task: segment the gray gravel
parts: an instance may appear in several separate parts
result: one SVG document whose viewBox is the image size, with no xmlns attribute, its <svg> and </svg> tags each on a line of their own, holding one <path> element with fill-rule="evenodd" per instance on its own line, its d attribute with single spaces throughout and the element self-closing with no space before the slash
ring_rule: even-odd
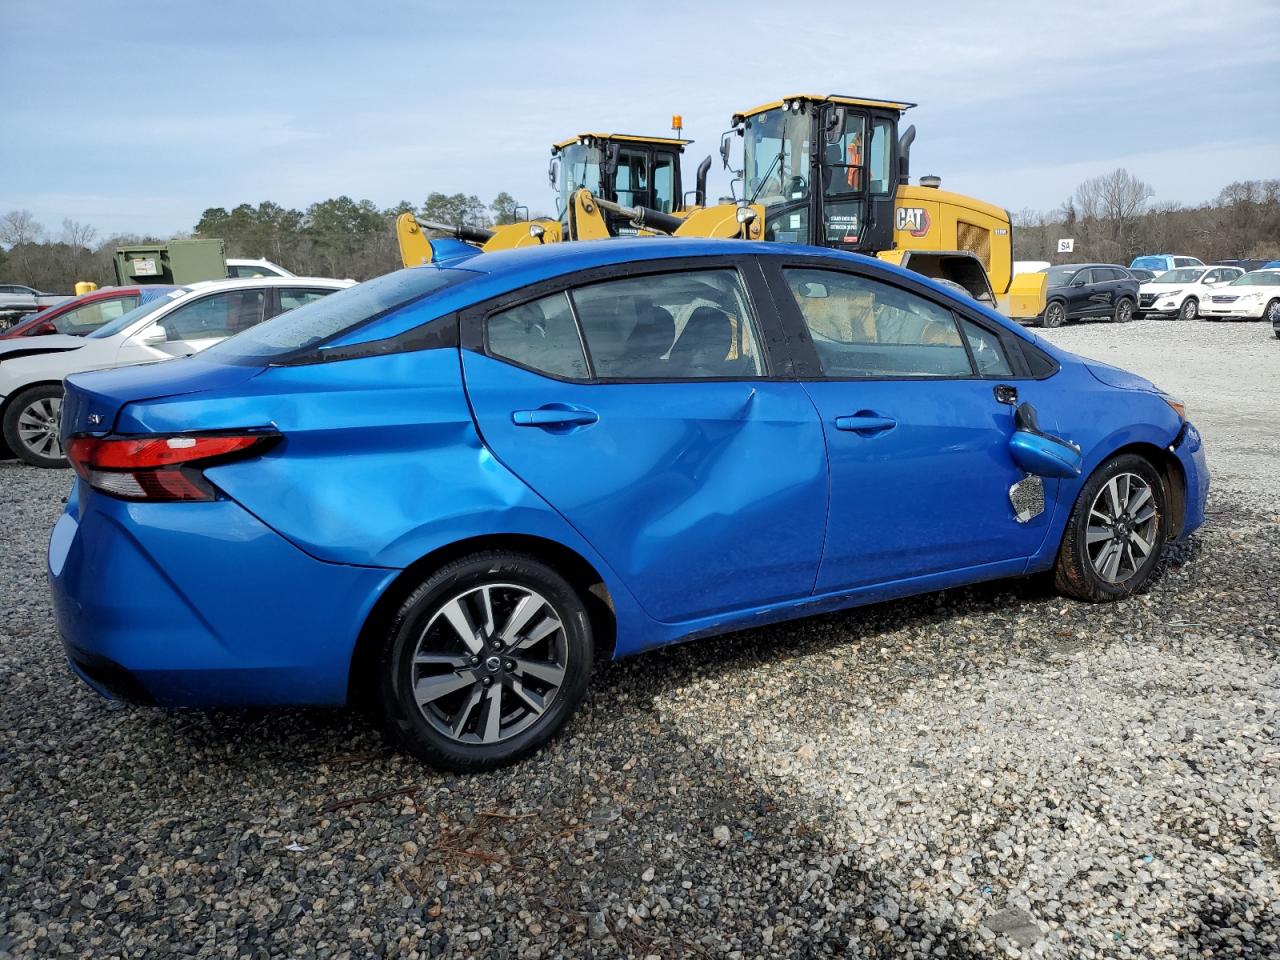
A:
<svg viewBox="0 0 1280 960">
<path fill-rule="evenodd" d="M 1170 555 L 1150 591 L 1121 605 L 1089 606 L 1055 598 L 1040 581 L 991 584 L 754 631 L 601 666 L 586 708 L 551 749 L 514 769 L 472 778 L 436 774 L 388 750 L 363 718 L 344 712 L 168 713 L 105 703 L 71 678 L 61 660 L 43 585 L 43 545 L 69 476 L 0 464 L 0 956 L 607 957 L 1276 957 L 1280 952 L 1280 531 L 1272 435 L 1238 426 L 1275 416 L 1279 346 L 1260 326 L 1148 323 L 1051 330 L 1068 347 L 1133 368 L 1184 394 L 1208 438 L 1216 474 L 1209 527 Z"/>
</svg>

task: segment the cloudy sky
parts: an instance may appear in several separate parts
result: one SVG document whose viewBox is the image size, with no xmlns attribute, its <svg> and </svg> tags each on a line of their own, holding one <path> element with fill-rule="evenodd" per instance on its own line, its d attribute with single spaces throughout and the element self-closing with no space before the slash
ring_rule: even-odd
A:
<svg viewBox="0 0 1280 960">
<path fill-rule="evenodd" d="M 537 211 L 555 210 L 545 175 L 549 143 L 584 130 L 666 134 L 674 112 L 697 142 L 686 156 L 686 177 L 715 146 L 733 111 L 796 92 L 829 92 L 917 101 L 913 174 L 941 174 L 944 186 L 1016 209 L 1056 207 L 1082 179 L 1122 166 L 1154 185 L 1157 201 L 1201 203 L 1233 180 L 1280 176 L 1280 0 L 1046 4 L 918 2 L 906 5 L 810 2 L 534 3 L 458 2 L 171 0 L 124 4 L 62 0 L 0 0 L 0 212 L 25 207 L 51 228 L 67 217 L 92 224 L 102 233 L 188 231 L 206 207 L 270 200 L 292 207 L 343 194 L 388 206 L 402 199 L 420 203 L 432 191 L 475 193 L 487 201 L 504 189 Z"/>
</svg>

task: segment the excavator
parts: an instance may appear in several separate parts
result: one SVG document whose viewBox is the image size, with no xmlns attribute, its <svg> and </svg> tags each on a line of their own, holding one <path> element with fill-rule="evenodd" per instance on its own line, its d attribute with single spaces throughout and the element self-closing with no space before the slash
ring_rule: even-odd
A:
<svg viewBox="0 0 1280 960">
<path fill-rule="evenodd" d="M 732 237 L 820 245 L 872 255 L 930 277 L 956 283 L 976 299 L 1018 319 L 1038 316 L 1045 306 L 1045 274 L 1013 274 L 1012 225 L 1008 211 L 981 200 L 942 190 L 940 178 L 928 176 L 910 184 L 910 151 L 916 135 L 914 124 L 899 134 L 900 119 L 915 103 L 835 95 L 792 95 L 734 114 L 719 147 L 724 168 L 729 169 L 733 138 L 742 139 L 742 170 L 731 170 L 743 196 L 715 206 L 705 207 L 706 160 L 699 168 L 697 188 L 689 205 L 673 206 L 679 194 L 678 153 L 670 176 L 671 192 L 654 190 L 652 174 L 643 189 L 634 188 L 630 170 L 618 189 L 625 139 L 619 135 L 585 134 L 553 147 L 552 182 L 559 190 L 564 219 L 531 221 L 490 231 L 427 225 L 489 250 L 569 239 L 599 239 L 627 230 L 644 235 Z M 402 258 L 407 265 L 424 262 L 422 248 L 431 249 L 424 237 L 418 247 L 407 247 L 401 231 Z M 649 143 L 657 156 L 662 138 L 632 138 L 631 142 Z M 683 148 L 689 141 L 664 141 Z"/>
</svg>

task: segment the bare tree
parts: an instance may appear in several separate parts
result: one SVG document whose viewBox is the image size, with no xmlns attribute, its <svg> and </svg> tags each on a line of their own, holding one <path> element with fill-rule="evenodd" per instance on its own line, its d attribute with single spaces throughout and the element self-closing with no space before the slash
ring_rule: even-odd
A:
<svg viewBox="0 0 1280 960">
<path fill-rule="evenodd" d="M 97 229 L 89 225 L 65 218 L 62 222 L 62 242 L 75 249 L 92 249 L 93 244 L 97 237 Z"/>
<path fill-rule="evenodd" d="M 13 210 L 0 217 L 0 242 L 11 248 L 19 245 L 38 242 L 43 234 L 43 228 L 35 219 L 33 214 L 28 210 Z"/>
</svg>

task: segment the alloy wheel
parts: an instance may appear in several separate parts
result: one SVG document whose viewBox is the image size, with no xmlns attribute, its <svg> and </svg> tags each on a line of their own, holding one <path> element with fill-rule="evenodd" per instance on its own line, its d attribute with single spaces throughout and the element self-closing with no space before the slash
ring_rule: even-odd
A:
<svg viewBox="0 0 1280 960">
<path fill-rule="evenodd" d="M 1181 319 L 1190 321 L 1196 319 L 1198 314 L 1198 301 L 1194 298 L 1188 298 L 1182 305 L 1180 312 Z"/>
<path fill-rule="evenodd" d="M 17 423 L 17 433 L 20 441 L 31 453 L 44 458 L 56 459 L 64 457 L 64 452 L 59 435 L 62 400 L 60 397 L 43 397 L 33 401 L 19 413 Z"/>
<path fill-rule="evenodd" d="M 1065 308 L 1061 303 L 1055 302 L 1049 304 L 1046 309 L 1044 316 L 1044 326 L 1047 328 L 1059 328 L 1065 319 Z"/>
<path fill-rule="evenodd" d="M 1155 549 L 1159 532 L 1159 517 L 1151 488 L 1146 480 L 1134 473 L 1126 472 L 1111 477 L 1099 491 L 1090 509 L 1086 540 L 1086 548 L 1095 572 L 1108 583 L 1121 583 L 1135 574 Z"/>
<path fill-rule="evenodd" d="M 1280 322 L 1280 300 L 1273 300 L 1268 305 L 1266 312 L 1266 319 L 1274 323 Z"/>
<path fill-rule="evenodd" d="M 1125 299 L 1120 302 L 1117 308 L 1115 318 L 1117 323 L 1125 323 L 1131 320 L 1133 313 L 1133 303 L 1129 300 Z"/>
<path fill-rule="evenodd" d="M 497 582 L 474 587 L 445 601 L 434 611 L 416 645 L 411 665 L 413 698 L 423 716 L 437 731 L 461 744 L 493 744 L 512 738 L 537 722 L 554 702 L 565 679 L 569 652 L 562 616 L 546 598 L 529 587 Z"/>
</svg>

